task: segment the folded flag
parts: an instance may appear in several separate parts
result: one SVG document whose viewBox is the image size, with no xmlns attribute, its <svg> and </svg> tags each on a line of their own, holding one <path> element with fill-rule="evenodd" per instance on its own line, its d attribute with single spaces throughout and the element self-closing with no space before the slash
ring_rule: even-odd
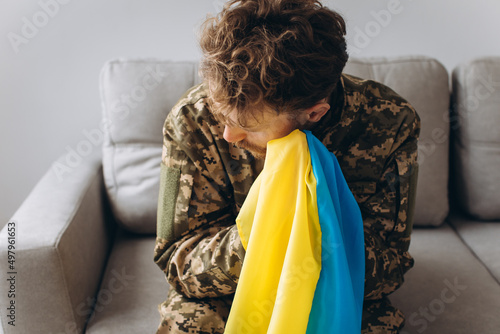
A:
<svg viewBox="0 0 500 334">
<path fill-rule="evenodd" d="M 224 333 L 236 334 L 253 333 L 314 334 L 334 333 L 343 334 L 360 333 L 363 298 L 365 269 L 363 225 L 359 207 L 348 187 L 335 156 L 315 137 L 308 131 L 295 130 L 288 136 L 268 142 L 266 158 L 263 169 L 251 188 L 236 220 L 239 234 L 246 252 L 240 277 Z"/>
</svg>

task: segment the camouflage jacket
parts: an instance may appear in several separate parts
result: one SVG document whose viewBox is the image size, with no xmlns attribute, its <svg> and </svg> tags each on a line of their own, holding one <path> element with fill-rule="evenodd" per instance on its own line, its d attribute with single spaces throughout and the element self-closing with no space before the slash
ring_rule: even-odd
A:
<svg viewBox="0 0 500 334">
<path fill-rule="evenodd" d="M 207 94 L 206 86 L 202 84 L 191 88 L 171 111 L 164 124 L 164 142 L 161 167 L 161 182 L 159 199 L 157 235 L 154 258 L 157 265 L 164 271 L 171 286 L 185 296 L 194 298 L 215 297 L 234 293 L 245 253 L 238 235 L 235 219 L 249 189 L 263 166 L 263 161 L 255 159 L 246 151 L 223 140 L 223 126 L 216 122 L 207 108 L 206 100 Z M 364 222 L 366 257 L 365 300 L 378 300 L 396 290 L 403 283 L 403 274 L 413 266 L 413 260 L 408 252 L 411 231 L 417 169 L 417 141 L 420 128 L 419 118 L 411 105 L 386 86 L 376 82 L 343 75 L 336 91 L 332 96 L 332 109 L 310 130 L 337 158 L 349 186 L 360 206 Z"/>
</svg>

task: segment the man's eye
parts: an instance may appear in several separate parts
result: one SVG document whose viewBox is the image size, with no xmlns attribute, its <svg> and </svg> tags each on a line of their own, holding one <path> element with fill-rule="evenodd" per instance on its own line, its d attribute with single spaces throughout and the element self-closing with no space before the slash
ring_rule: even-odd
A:
<svg viewBox="0 0 500 334">
<path fill-rule="evenodd" d="M 242 127 L 242 129 L 248 132 L 258 132 L 259 129 L 257 128 L 252 128 Z"/>
</svg>

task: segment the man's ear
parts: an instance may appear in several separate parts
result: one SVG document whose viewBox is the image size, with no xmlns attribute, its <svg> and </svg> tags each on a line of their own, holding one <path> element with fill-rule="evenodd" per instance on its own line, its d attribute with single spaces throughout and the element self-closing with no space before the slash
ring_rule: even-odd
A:
<svg viewBox="0 0 500 334">
<path fill-rule="evenodd" d="M 320 102 L 309 108 L 305 110 L 305 114 L 307 115 L 308 119 L 308 121 L 313 122 L 317 122 L 327 113 L 330 108 L 329 104 L 325 102 Z"/>
</svg>

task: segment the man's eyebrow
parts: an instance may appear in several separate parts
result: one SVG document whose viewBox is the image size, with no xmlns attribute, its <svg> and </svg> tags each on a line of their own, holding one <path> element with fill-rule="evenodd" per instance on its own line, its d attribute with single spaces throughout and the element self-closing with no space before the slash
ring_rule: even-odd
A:
<svg viewBox="0 0 500 334">
<path fill-rule="evenodd" d="M 254 131 L 258 129 L 260 127 L 258 126 L 254 126 L 250 127 L 246 126 L 238 126 L 242 129 L 248 131 Z"/>
</svg>

